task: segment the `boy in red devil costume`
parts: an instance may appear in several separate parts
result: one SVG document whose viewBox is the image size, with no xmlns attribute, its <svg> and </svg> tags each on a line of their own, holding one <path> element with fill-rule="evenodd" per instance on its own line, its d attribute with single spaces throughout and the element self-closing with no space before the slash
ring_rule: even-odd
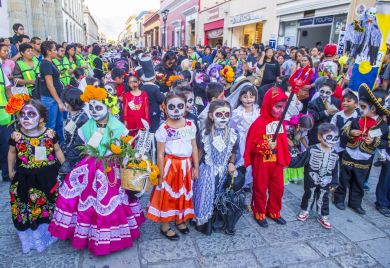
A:
<svg viewBox="0 0 390 268">
<path fill-rule="evenodd" d="M 249 128 L 244 155 L 245 167 L 252 166 L 253 182 L 253 191 L 251 207 L 256 220 L 261 227 L 268 227 L 266 214 L 278 224 L 286 224 L 286 222 L 281 216 L 282 199 L 284 190 L 284 185 L 283 168 L 289 165 L 291 158 L 288 148 L 287 137 L 284 124 L 280 130 L 275 142 L 271 142 L 274 137 L 278 123 L 286 105 L 287 97 L 283 90 L 275 86 L 269 89 L 264 96 L 259 118 Z M 267 199 L 267 190 L 269 198 Z"/>
</svg>

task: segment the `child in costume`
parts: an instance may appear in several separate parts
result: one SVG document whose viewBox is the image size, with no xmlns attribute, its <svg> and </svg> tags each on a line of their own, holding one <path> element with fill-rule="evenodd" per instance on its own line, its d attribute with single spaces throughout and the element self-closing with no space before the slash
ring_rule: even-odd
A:
<svg viewBox="0 0 390 268">
<path fill-rule="evenodd" d="M 200 130 L 203 130 L 205 127 L 206 121 L 208 117 L 208 115 L 209 103 L 214 100 L 219 99 L 223 100 L 225 99 L 224 92 L 224 88 L 222 84 L 220 83 L 212 82 L 207 85 L 205 92 L 206 90 L 207 105 L 204 109 L 199 115 L 199 122 Z"/>
<path fill-rule="evenodd" d="M 388 145 L 387 136 L 389 132 L 388 124 L 381 117 L 390 115 L 390 111 L 385 108 L 385 92 L 381 90 L 372 91 L 366 84 L 362 84 L 359 88 L 359 103 L 361 114 L 361 119 L 355 120 L 344 129 L 341 136 L 347 139 L 346 148 L 342 156 L 340 178 L 340 184 L 335 192 L 334 197 L 335 206 L 339 209 L 344 210 L 346 205 L 344 203 L 348 187 L 349 190 L 348 206 L 358 213 L 364 215 L 365 211 L 361 205 L 364 194 L 364 190 L 363 186 L 364 182 L 368 177 L 373 160 L 374 152 L 377 149 L 385 149 Z"/>
<path fill-rule="evenodd" d="M 112 162 L 104 163 L 102 159 L 109 157 L 112 153 L 111 139 L 118 139 L 128 134 L 126 127 L 110 113 L 109 107 L 105 104 L 109 94 L 102 88 L 96 88 L 88 85 L 80 98 L 89 105 L 91 118 L 78 130 L 78 134 L 84 143 L 95 149 L 97 156 L 87 156 L 77 164 L 67 176 L 60 188 L 55 211 L 49 230 L 52 235 L 62 240 L 72 239 L 72 246 L 77 249 L 87 248 L 95 255 L 106 255 L 112 252 L 124 249 L 132 246 L 132 241 L 140 236 L 139 227 L 144 220 L 138 200 L 130 201 L 125 191 L 121 186 L 118 164 Z"/>
<path fill-rule="evenodd" d="M 336 79 L 338 75 L 338 67 L 337 63 L 334 62 L 334 58 L 337 53 L 337 45 L 335 44 L 326 44 L 324 48 L 324 59 L 318 66 L 318 70 L 319 76 L 326 76 L 332 79 Z"/>
<path fill-rule="evenodd" d="M 150 200 L 150 204 L 147 210 L 147 217 L 154 221 L 162 223 L 160 230 L 163 235 L 170 240 L 178 240 L 179 236 L 170 227 L 169 222 L 174 221 L 179 232 L 186 234 L 190 231 L 185 222 L 194 217 L 194 213 L 192 197 L 192 180 L 198 178 L 198 150 L 196 144 L 196 128 L 193 122 L 184 118 L 186 103 L 186 99 L 184 94 L 176 91 L 167 92 L 165 102 L 169 119 L 161 125 L 155 134 L 157 145 L 157 164 L 161 172 L 159 176 L 159 185 L 154 188 Z"/>
<path fill-rule="evenodd" d="M 260 117 L 253 123 L 249 129 L 247 137 L 244 155 L 244 163 L 245 167 L 252 166 L 253 184 L 252 204 L 251 205 L 255 220 L 262 227 L 269 227 L 265 216 L 267 215 L 278 224 L 286 224 L 280 213 L 282 206 L 282 200 L 284 188 L 283 168 L 289 165 L 291 158 L 288 148 L 287 137 L 284 122 L 274 143 L 272 140 L 275 134 L 278 123 L 286 105 L 287 97 L 283 90 L 277 87 L 272 87 L 265 93 L 260 112 Z M 267 198 L 267 191 L 268 193 L 268 201 Z"/>
<path fill-rule="evenodd" d="M 318 213 L 318 221 L 325 229 L 331 229 L 332 227 L 328 219 L 329 211 L 329 191 L 333 192 L 338 185 L 339 167 L 338 161 L 339 157 L 333 147 L 338 143 L 339 137 L 339 133 L 337 127 L 329 123 L 323 123 L 318 128 L 318 137 L 320 143 L 309 147 L 305 152 L 299 154 L 291 160 L 289 167 L 304 167 L 304 193 L 301 204 L 301 211 L 298 216 L 298 220 L 305 221 L 309 216 L 309 210 L 314 200 L 316 200 Z"/>
<path fill-rule="evenodd" d="M 139 78 L 136 76 L 130 75 L 128 80 L 130 91 L 123 93 L 123 114 L 124 122 L 127 128 L 130 132 L 130 136 L 135 136 L 140 129 L 144 129 L 144 126 L 141 120 L 142 119 L 148 122 L 150 126 L 150 118 L 149 103 L 148 94 L 144 91 L 140 90 L 139 85 Z"/>
<path fill-rule="evenodd" d="M 252 123 L 258 118 L 260 113 L 260 109 L 257 103 L 257 90 L 254 85 L 246 84 L 240 90 L 236 109 L 233 110 L 231 119 L 229 123 L 229 127 L 233 128 L 238 132 L 240 140 L 239 141 L 239 152 L 237 155 L 236 166 L 240 167 L 244 165 L 244 160 L 243 158 L 248 130 Z M 252 170 L 248 168 L 245 175 L 246 178 L 245 183 L 245 187 L 249 188 L 252 181 Z"/>
<path fill-rule="evenodd" d="M 9 176 L 12 180 L 10 188 L 12 219 L 22 245 L 22 249 L 23 253 L 27 253 L 33 249 L 41 252 L 46 249 L 49 245 L 55 242 L 56 238 L 52 237 L 48 230 L 49 223 L 52 219 L 56 201 L 58 184 L 57 180 L 58 168 L 58 162 L 63 163 L 65 159 L 58 143 L 58 137 L 54 131 L 43 126 L 48 117 L 46 108 L 37 100 L 29 99 L 28 95 L 17 95 L 12 96 L 4 110 L 10 114 L 17 114 L 18 124 L 9 141 L 8 164 L 9 172 Z"/>
<path fill-rule="evenodd" d="M 205 234 L 210 235 L 212 231 L 212 227 L 216 222 L 211 219 L 215 213 L 215 203 L 217 198 L 225 189 L 226 182 L 231 173 L 235 171 L 235 167 L 234 163 L 236 159 L 239 138 L 237 133 L 234 129 L 227 126 L 231 115 L 231 111 L 230 104 L 226 101 L 220 100 L 216 100 L 211 102 L 205 129 L 201 130 L 200 145 L 200 152 L 202 156 L 200 162 L 199 177 L 194 183 L 194 203 L 196 219 L 196 229 Z M 232 234 L 233 230 L 224 229 L 226 233 Z"/>
</svg>

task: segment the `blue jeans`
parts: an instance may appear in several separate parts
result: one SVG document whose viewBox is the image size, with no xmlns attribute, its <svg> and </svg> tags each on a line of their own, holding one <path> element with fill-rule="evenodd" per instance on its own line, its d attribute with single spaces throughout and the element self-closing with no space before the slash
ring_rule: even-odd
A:
<svg viewBox="0 0 390 268">
<path fill-rule="evenodd" d="M 63 113 L 59 111 L 59 108 L 57 103 L 54 99 L 54 98 L 43 96 L 41 96 L 41 101 L 46 108 L 48 112 L 48 120 L 46 124 L 46 127 L 55 130 L 59 138 L 60 143 L 62 143 L 64 139 L 63 134 Z"/>
<path fill-rule="evenodd" d="M 379 176 L 379 179 L 376 190 L 376 204 L 377 206 L 382 208 L 390 206 L 390 161 L 386 160 L 382 165 L 381 172 Z"/>
</svg>

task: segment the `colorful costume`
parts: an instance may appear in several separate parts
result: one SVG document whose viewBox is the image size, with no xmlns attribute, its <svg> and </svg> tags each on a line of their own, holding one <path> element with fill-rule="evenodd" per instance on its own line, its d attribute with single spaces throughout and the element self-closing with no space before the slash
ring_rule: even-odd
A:
<svg viewBox="0 0 390 268">
<path fill-rule="evenodd" d="M 147 210 L 147 217 L 151 220 L 158 222 L 165 222 L 176 221 L 178 224 L 184 222 L 194 217 L 194 213 L 192 197 L 193 196 L 192 187 L 193 183 L 192 178 L 192 166 L 191 162 L 192 156 L 192 141 L 196 135 L 196 128 L 194 123 L 190 120 L 186 120 L 186 126 L 178 129 L 172 128 L 165 123 L 161 125 L 155 134 L 157 142 L 165 143 L 165 157 L 162 183 L 161 187 L 157 185 L 153 190 L 150 200 L 150 205 Z"/>
<path fill-rule="evenodd" d="M 17 130 L 12 134 L 12 138 L 9 141 L 9 145 L 15 147 L 17 155 L 16 170 L 16 174 L 12 181 L 10 188 L 12 219 L 22 244 L 23 252 L 27 252 L 32 249 L 42 252 L 48 246 L 57 240 L 48 233 L 48 226 L 53 216 L 57 193 L 57 176 L 59 167 L 54 154 L 54 145 L 59 141 L 55 131 L 48 129 L 37 137 L 30 137 Z M 45 156 L 46 160 L 40 161 L 35 160 L 36 151 L 38 147 L 44 148 Z"/>
<path fill-rule="evenodd" d="M 282 205 L 282 199 L 284 188 L 283 169 L 290 164 L 291 155 L 288 150 L 288 145 L 286 132 L 284 124 L 279 133 L 276 140 L 277 145 L 274 151 L 268 148 L 268 141 L 274 137 L 279 118 L 273 117 L 271 113 L 273 107 L 278 102 L 287 100 L 287 95 L 279 88 L 273 87 L 266 92 L 264 97 L 260 113 L 260 117 L 250 126 L 247 137 L 244 158 L 244 165 L 247 167 L 252 165 L 253 182 L 252 209 L 256 220 L 264 220 L 267 213 L 272 219 L 277 219 L 281 217 L 280 212 Z M 267 201 L 267 191 L 269 196 Z"/>
<path fill-rule="evenodd" d="M 143 90 L 139 96 L 134 96 L 131 92 L 127 92 L 123 94 L 123 116 L 127 129 L 129 129 L 131 136 L 135 136 L 140 129 L 144 129 L 144 125 L 142 124 L 141 119 L 146 120 L 150 125 L 150 116 L 149 103 L 148 94 Z"/>
<path fill-rule="evenodd" d="M 72 246 L 77 249 L 87 248 L 95 255 L 104 255 L 132 246 L 132 240 L 140 237 L 139 226 L 145 221 L 138 200 L 130 201 L 125 191 L 121 186 L 119 167 L 110 163 L 108 172 L 102 162 L 93 157 L 87 156 L 66 176 L 65 180 L 60 188 L 55 211 L 49 230 L 52 234 L 60 239 L 72 239 Z M 105 146 L 109 141 L 111 132 L 112 138 L 119 138 L 128 133 L 124 125 L 113 116 L 109 115 L 107 126 L 103 128 L 98 128 L 96 121 L 91 119 L 79 129 L 79 135 L 86 144 L 97 133 L 101 133 L 103 136 L 97 148 L 100 156 L 108 156 L 112 153 Z"/>
</svg>

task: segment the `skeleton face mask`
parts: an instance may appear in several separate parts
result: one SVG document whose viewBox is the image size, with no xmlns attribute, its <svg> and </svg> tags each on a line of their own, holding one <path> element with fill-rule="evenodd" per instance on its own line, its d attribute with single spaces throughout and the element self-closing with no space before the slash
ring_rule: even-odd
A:
<svg viewBox="0 0 390 268">
<path fill-rule="evenodd" d="M 39 113 L 36 108 L 32 105 L 30 104 L 28 104 L 24 106 L 20 112 L 19 117 L 20 122 L 24 129 L 28 130 L 32 130 L 37 128 L 39 124 L 40 117 Z"/>
<path fill-rule="evenodd" d="M 193 111 L 194 103 L 194 93 L 191 92 L 187 94 L 186 95 L 187 100 L 186 105 L 186 110 L 187 112 L 191 112 Z"/>
<path fill-rule="evenodd" d="M 96 121 L 100 121 L 107 117 L 108 115 L 108 108 L 103 102 L 96 100 L 91 100 L 89 103 L 89 111 L 92 118 Z"/>
<path fill-rule="evenodd" d="M 115 85 L 109 84 L 107 84 L 103 87 L 105 87 L 106 91 L 110 94 L 114 96 L 118 93 L 117 92 Z"/>
<path fill-rule="evenodd" d="M 331 96 L 333 92 L 332 91 L 330 88 L 331 87 L 325 86 L 323 88 L 322 86 L 319 90 L 320 97 L 324 100 Z"/>
<path fill-rule="evenodd" d="M 339 134 L 335 132 L 332 131 L 327 133 L 322 136 L 322 140 L 325 145 L 330 148 L 334 147 L 339 141 Z"/>
<path fill-rule="evenodd" d="M 366 12 L 367 12 L 367 15 L 368 19 L 373 20 L 375 19 L 376 15 L 376 8 L 372 7 L 373 8 L 369 8 Z"/>
<path fill-rule="evenodd" d="M 216 128 L 221 129 L 221 128 L 225 128 L 229 121 L 231 115 L 230 114 L 231 112 L 229 107 L 219 107 L 221 108 L 217 108 L 212 115 L 212 118 Z"/>
<path fill-rule="evenodd" d="M 181 119 L 184 115 L 186 106 L 185 101 L 180 98 L 175 97 L 175 98 L 170 99 L 167 103 L 167 111 L 169 118 L 174 119 L 172 120 L 177 120 Z"/>
<path fill-rule="evenodd" d="M 365 117 L 363 116 L 368 116 L 370 112 L 372 109 L 371 110 L 371 105 L 370 105 L 367 103 L 363 101 L 360 101 L 359 104 L 360 111 L 362 116 Z"/>
</svg>

